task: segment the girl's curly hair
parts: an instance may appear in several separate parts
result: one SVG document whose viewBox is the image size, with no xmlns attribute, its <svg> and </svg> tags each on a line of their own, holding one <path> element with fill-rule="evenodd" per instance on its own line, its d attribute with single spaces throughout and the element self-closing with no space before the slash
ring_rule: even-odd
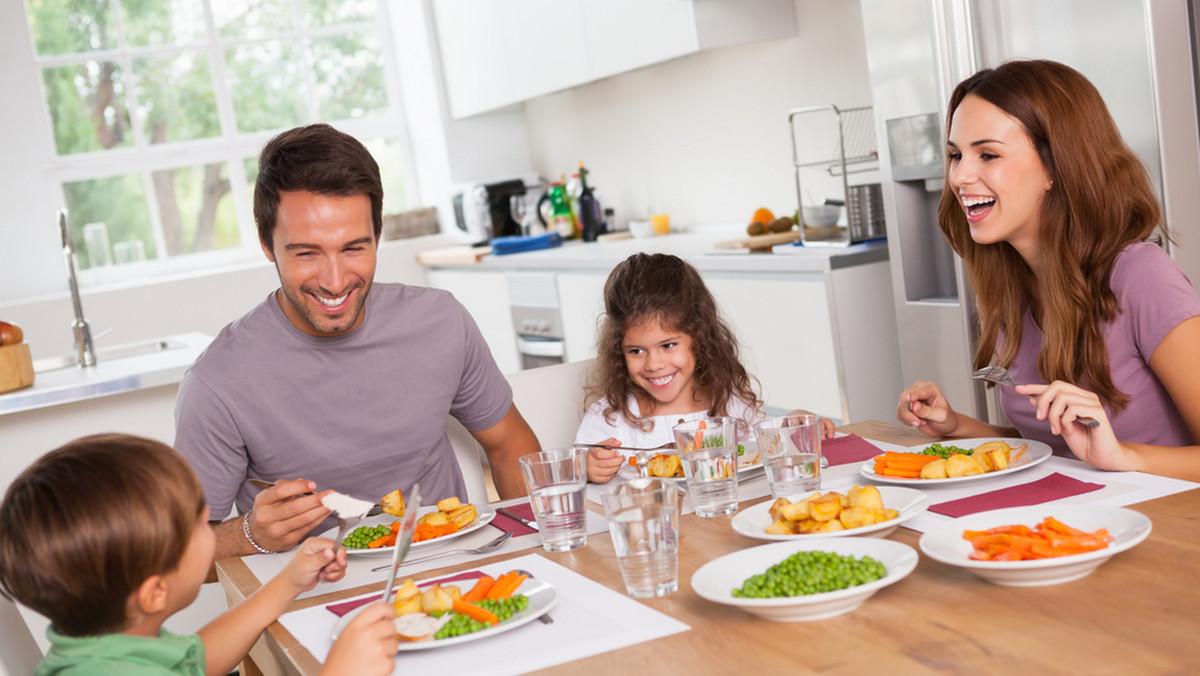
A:
<svg viewBox="0 0 1200 676">
<path fill-rule="evenodd" d="M 626 330 L 645 322 L 656 320 L 666 327 L 685 333 L 691 338 L 695 365 L 694 379 L 696 393 L 711 401 L 709 415 L 726 415 L 731 396 L 736 395 L 754 408 L 761 408 L 763 403 L 756 391 L 757 381 L 748 374 L 739 358 L 739 345 L 732 331 L 721 316 L 715 300 L 696 270 L 674 255 L 636 253 L 616 266 L 610 274 L 604 288 L 605 313 L 599 330 L 596 361 L 585 394 L 585 408 L 602 399 L 608 400 L 603 416 L 611 425 L 619 413 L 631 424 L 646 431 L 653 428 L 653 407 L 636 416 L 630 408 L 629 398 L 640 389 L 628 373 L 623 347 Z"/>
</svg>

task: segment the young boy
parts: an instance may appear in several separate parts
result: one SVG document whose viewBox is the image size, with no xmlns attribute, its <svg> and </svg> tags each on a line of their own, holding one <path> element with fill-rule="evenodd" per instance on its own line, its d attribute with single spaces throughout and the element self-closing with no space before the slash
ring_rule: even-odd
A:
<svg viewBox="0 0 1200 676">
<path fill-rule="evenodd" d="M 212 564 L 214 540 L 201 487 L 187 462 L 172 448 L 154 440 L 109 433 L 81 438 L 43 456 L 14 481 L 0 505 L 0 591 L 48 617 L 51 649 L 38 666 L 36 674 L 227 674 L 242 660 L 261 633 L 302 592 L 312 589 L 319 579 L 338 580 L 345 574 L 345 553 L 328 540 L 312 538 L 302 543 L 289 565 L 254 594 L 189 637 L 162 630 L 163 621 L 195 600 Z M 331 650 L 322 674 L 391 674 L 397 645 L 391 607 L 376 603 L 353 620 Z"/>
</svg>

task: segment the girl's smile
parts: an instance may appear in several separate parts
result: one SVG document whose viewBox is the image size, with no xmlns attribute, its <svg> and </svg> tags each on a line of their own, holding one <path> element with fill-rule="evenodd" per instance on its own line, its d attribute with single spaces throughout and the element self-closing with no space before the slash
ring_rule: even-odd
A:
<svg viewBox="0 0 1200 676">
<path fill-rule="evenodd" d="M 627 370 L 634 383 L 648 394 L 653 403 L 642 412 L 648 415 L 690 413 L 703 409 L 706 402 L 697 402 L 694 386 L 695 358 L 691 348 L 692 342 L 691 337 L 682 332 L 664 327 L 656 318 L 633 326 L 626 331 L 623 346 Z"/>
</svg>

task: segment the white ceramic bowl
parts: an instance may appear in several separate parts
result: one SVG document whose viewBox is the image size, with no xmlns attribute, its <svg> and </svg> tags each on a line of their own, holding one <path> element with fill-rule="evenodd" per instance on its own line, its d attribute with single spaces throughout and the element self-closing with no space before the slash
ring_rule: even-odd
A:
<svg viewBox="0 0 1200 676">
<path fill-rule="evenodd" d="M 842 207 L 833 205 L 822 204 L 824 205 L 806 206 L 802 207 L 802 213 L 804 224 L 811 226 L 831 226 L 836 225 L 841 212 Z"/>
<path fill-rule="evenodd" d="M 957 518 L 925 533 L 919 540 L 920 550 L 931 558 L 947 564 L 962 567 L 995 584 L 1011 586 L 1040 586 L 1057 584 L 1085 577 L 1111 557 L 1140 543 L 1150 534 L 1152 526 L 1149 518 L 1138 512 L 1124 508 L 1096 505 L 1046 505 L 993 510 Z M 1107 548 L 1075 555 L 1045 559 L 1017 561 L 979 561 L 968 558 L 973 548 L 962 536 L 964 530 L 980 530 L 1007 525 L 1023 524 L 1032 527 L 1050 515 L 1069 526 L 1089 532 L 1106 527 L 1114 539 Z"/>
<path fill-rule="evenodd" d="M 878 486 L 885 507 L 899 510 L 898 518 L 867 526 L 828 533 L 795 534 L 791 535 L 767 533 L 765 529 L 773 523 L 769 510 L 775 499 L 769 499 L 741 510 L 733 517 L 731 525 L 740 534 L 757 539 L 777 541 L 790 541 L 867 535 L 873 537 L 885 537 L 906 521 L 926 511 L 931 503 L 929 497 L 920 490 L 895 486 Z M 806 492 L 787 496 L 788 500 L 796 503 L 811 494 Z"/>
<path fill-rule="evenodd" d="M 855 610 L 877 591 L 904 578 L 916 567 L 919 558 L 915 549 L 901 543 L 873 538 L 841 538 L 827 540 L 779 542 L 745 549 L 725 555 L 704 565 L 693 574 L 691 581 L 692 588 L 699 596 L 713 602 L 737 607 L 764 619 L 775 621 L 812 621 L 836 616 Z M 866 584 L 835 591 L 803 596 L 764 599 L 734 597 L 731 590 L 741 586 L 749 576 L 759 574 L 797 552 L 815 550 L 855 556 L 869 556 L 883 563 L 887 570 L 885 577 Z"/>
<path fill-rule="evenodd" d="M 639 221 L 630 221 L 628 225 L 630 233 L 636 238 L 646 238 L 654 236 L 655 234 L 652 224 L 648 221 Z"/>
</svg>

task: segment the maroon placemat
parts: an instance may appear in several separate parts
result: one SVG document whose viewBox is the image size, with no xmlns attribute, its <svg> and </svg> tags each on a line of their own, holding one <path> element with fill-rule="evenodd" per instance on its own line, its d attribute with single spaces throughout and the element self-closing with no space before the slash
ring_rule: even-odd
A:
<svg viewBox="0 0 1200 676">
<path fill-rule="evenodd" d="M 827 459 L 830 466 L 862 462 L 884 453 L 883 450 L 855 434 L 851 434 L 846 436 L 822 440 L 821 448 L 823 456 Z"/>
<path fill-rule="evenodd" d="M 361 606 L 379 600 L 381 593 L 378 592 L 369 596 L 333 604 L 326 606 L 329 611 L 340 617 Z M 469 571 L 438 579 L 421 582 L 421 587 L 435 583 L 443 584 L 458 581 L 478 579 L 485 574 L 479 571 Z"/>
<path fill-rule="evenodd" d="M 537 531 L 516 520 L 498 511 L 490 524 L 502 531 L 512 531 L 515 537 L 536 533 Z M 535 521 L 531 504 L 527 502 L 507 506 L 507 509 L 518 515 L 531 521 Z"/>
<path fill-rule="evenodd" d="M 929 507 L 930 511 L 952 517 L 959 517 L 988 510 L 1040 504 L 1062 498 L 1086 493 L 1101 489 L 1103 485 L 1079 480 L 1056 472 L 1036 481 L 956 500 L 940 503 Z"/>
</svg>

